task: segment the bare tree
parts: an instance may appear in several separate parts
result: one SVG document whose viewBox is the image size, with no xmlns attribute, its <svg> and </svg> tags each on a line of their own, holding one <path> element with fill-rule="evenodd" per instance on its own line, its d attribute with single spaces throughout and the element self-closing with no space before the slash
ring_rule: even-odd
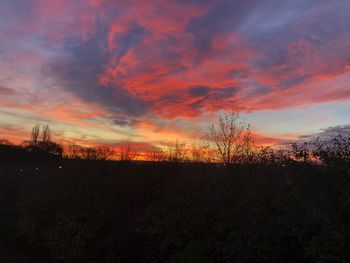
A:
<svg viewBox="0 0 350 263">
<path fill-rule="evenodd" d="M 208 126 L 204 136 L 208 143 L 214 145 L 219 160 L 220 160 L 226 165 L 230 165 L 236 163 L 242 162 L 248 155 L 251 152 L 253 143 L 252 138 L 252 134 L 249 125 L 240 120 L 240 114 L 233 112 L 224 112 L 219 115 L 217 123 Z"/>
<path fill-rule="evenodd" d="M 239 158 L 240 156 L 240 162 L 250 163 L 253 162 L 254 157 L 255 153 L 254 149 L 256 149 L 252 131 L 251 128 L 252 127 L 248 124 L 242 124 L 245 125 L 245 129 L 243 131 L 242 137 L 241 150 L 238 156 Z"/>
<path fill-rule="evenodd" d="M 136 159 L 137 153 L 132 144 L 129 140 L 123 140 L 120 142 L 120 146 L 119 159 L 122 161 L 131 161 Z"/>
<path fill-rule="evenodd" d="M 97 156 L 98 160 L 108 160 L 114 156 L 115 155 L 115 151 L 110 147 L 104 146 L 100 146 L 95 148 L 97 152 Z"/>
<path fill-rule="evenodd" d="M 298 144 L 297 142 L 292 144 L 292 148 L 291 153 L 294 159 L 306 163 L 310 161 L 311 157 L 311 151 L 310 147 L 307 142 L 302 143 L 304 144 Z"/>
<path fill-rule="evenodd" d="M 313 147 L 312 154 L 313 159 L 317 160 L 321 163 L 328 166 L 336 166 L 341 167 L 345 164 L 345 167 L 350 167 L 350 135 L 346 136 L 339 134 L 323 141 L 318 137 Z"/>
<path fill-rule="evenodd" d="M 83 147 L 82 149 L 82 153 L 83 159 L 88 160 L 98 160 L 97 152 L 95 148 L 93 147 Z"/>
<path fill-rule="evenodd" d="M 51 139 L 51 132 L 50 128 L 48 124 L 47 124 L 42 127 L 42 131 L 40 145 L 41 149 L 46 152 L 50 152 L 53 147 L 53 145 Z"/>
<path fill-rule="evenodd" d="M 74 145 L 69 145 L 66 149 L 66 156 L 69 158 L 74 159 L 95 160 L 108 160 L 112 158 L 115 154 L 115 151 L 111 148 L 106 146 L 90 147 L 85 147 L 78 145 L 72 144 Z"/>
<path fill-rule="evenodd" d="M 40 133 L 40 124 L 37 123 L 32 129 L 31 136 L 30 145 L 33 146 L 38 146 Z"/>
<path fill-rule="evenodd" d="M 167 157 L 165 148 L 162 146 L 153 146 L 151 151 L 148 154 L 148 159 L 154 162 L 161 162 L 166 161 L 166 159 Z"/>
<path fill-rule="evenodd" d="M 31 139 L 27 142 L 24 142 L 24 146 L 30 151 L 43 154 L 48 154 L 53 156 L 57 156 L 61 157 L 63 153 L 63 149 L 62 146 L 56 143 L 51 140 L 51 133 L 49 125 L 47 124 L 42 127 L 42 133 L 40 137 L 40 128 L 41 128 L 40 124 L 36 124 L 32 129 L 31 135 Z"/>
<path fill-rule="evenodd" d="M 13 143 L 6 139 L 0 139 L 0 145 L 11 146 L 15 145 Z"/>
<path fill-rule="evenodd" d="M 209 163 L 211 160 L 210 150 L 208 145 L 206 144 L 199 144 L 195 141 L 194 141 L 189 151 L 190 157 L 192 162 L 199 163 Z"/>
<path fill-rule="evenodd" d="M 173 144 L 168 146 L 167 153 L 167 158 L 169 162 L 180 163 L 178 162 L 183 162 L 187 160 L 187 151 L 185 143 L 181 143 L 178 141 L 177 141 Z"/>
<path fill-rule="evenodd" d="M 43 126 L 42 129 L 42 142 L 43 144 L 47 144 L 47 143 L 51 142 L 51 132 L 50 128 L 48 124 L 47 124 Z"/>
<path fill-rule="evenodd" d="M 71 159 L 83 159 L 83 147 L 79 145 L 73 144 L 66 146 L 65 153 L 66 157 L 70 158 Z"/>
</svg>

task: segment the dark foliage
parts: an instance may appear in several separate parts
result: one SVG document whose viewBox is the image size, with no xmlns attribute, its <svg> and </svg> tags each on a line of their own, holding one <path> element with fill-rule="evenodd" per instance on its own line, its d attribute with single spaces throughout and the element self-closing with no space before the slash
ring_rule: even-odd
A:
<svg viewBox="0 0 350 263">
<path fill-rule="evenodd" d="M 45 162 L 40 165 L 15 163 L 1 163 L 0 175 L 0 244 L 5 251 L 14 251 L 12 256 L 27 255 L 25 262 L 101 262 L 300 262 L 345 262 L 350 260 L 350 170 L 335 173 L 332 168 L 296 163 L 284 166 L 276 165 L 237 166 L 228 169 L 214 165 L 193 166 L 192 164 L 136 163 L 126 165 L 122 162 L 71 160 Z"/>
<path fill-rule="evenodd" d="M 111 148 L 103 146 L 95 147 L 85 147 L 78 145 L 72 144 L 74 145 L 69 145 L 66 149 L 66 157 L 73 159 L 94 160 L 107 160 L 111 158 L 115 153 Z"/>
<path fill-rule="evenodd" d="M 349 139 L 336 137 L 331 140 L 293 146 L 291 153 L 276 152 L 269 148 L 262 148 L 249 162 L 230 166 L 200 163 L 146 162 L 127 162 L 50 158 L 31 161 L 32 152 L 25 148 L 5 143 L 0 146 L 0 258 L 6 262 L 104 262 L 108 263 L 119 262 L 350 262 L 350 190 Z"/>
<path fill-rule="evenodd" d="M 324 164 L 330 167 L 341 167 L 350 166 L 350 137 L 344 137 L 340 135 L 333 137 L 329 140 L 317 140 L 315 144 L 315 149 L 313 152 L 314 156 L 320 160 Z"/>
</svg>

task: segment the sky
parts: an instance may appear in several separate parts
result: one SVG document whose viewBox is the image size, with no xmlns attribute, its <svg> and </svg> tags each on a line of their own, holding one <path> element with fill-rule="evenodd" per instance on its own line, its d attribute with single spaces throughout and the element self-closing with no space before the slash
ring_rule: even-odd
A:
<svg viewBox="0 0 350 263">
<path fill-rule="evenodd" d="M 37 122 L 50 124 L 55 139 L 63 143 L 79 143 L 85 145 L 117 145 L 120 140 L 128 139 L 141 145 L 160 144 L 175 140 L 190 141 L 198 137 L 206 126 L 214 121 L 219 111 L 234 110 L 241 113 L 243 119 L 252 125 L 259 143 L 273 145 L 317 134 L 350 133 L 350 1 L 339 0 L 148 0 L 0 0 L 0 137 L 16 142 L 28 139 L 31 128 Z"/>
</svg>

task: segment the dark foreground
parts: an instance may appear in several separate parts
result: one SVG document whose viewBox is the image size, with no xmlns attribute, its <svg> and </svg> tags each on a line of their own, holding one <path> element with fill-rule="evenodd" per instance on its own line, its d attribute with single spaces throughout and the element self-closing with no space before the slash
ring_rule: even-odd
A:
<svg viewBox="0 0 350 263">
<path fill-rule="evenodd" d="M 0 162 L 0 262 L 104 262 L 108 263 L 121 262 L 350 262 L 350 172 L 346 166 L 338 169 L 299 164 L 276 166 L 237 167 L 230 169 L 212 166 L 140 163 L 97 162 L 65 160 L 33 164 Z"/>
</svg>

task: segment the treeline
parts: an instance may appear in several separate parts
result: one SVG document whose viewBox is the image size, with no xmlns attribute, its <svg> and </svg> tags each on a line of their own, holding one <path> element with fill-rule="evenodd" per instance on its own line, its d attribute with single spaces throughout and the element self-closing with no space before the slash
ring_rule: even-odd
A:
<svg viewBox="0 0 350 263">
<path fill-rule="evenodd" d="M 74 144 L 65 146 L 53 141 L 50 126 L 47 124 L 44 125 L 36 124 L 32 129 L 29 140 L 24 140 L 21 144 L 17 145 L 5 139 L 0 140 L 0 157 L 3 159 L 53 159 L 68 158 L 73 159 L 96 160 L 107 160 L 113 157 L 115 153 L 113 149 L 106 146 L 86 147 Z"/>
<path fill-rule="evenodd" d="M 254 136 L 249 124 L 242 121 L 239 114 L 230 112 L 224 112 L 218 116 L 217 122 L 208 126 L 197 141 L 191 144 L 183 143 L 177 140 L 173 143 L 151 146 L 146 149 L 138 149 L 131 140 L 121 140 L 115 148 L 104 146 L 87 147 L 75 144 L 63 146 L 53 141 L 49 125 L 42 125 L 36 124 L 32 129 L 30 139 L 19 145 L 15 145 L 7 140 L 0 140 L 0 156 L 9 158 L 23 156 L 30 158 L 64 158 L 86 160 L 108 160 L 112 159 L 124 161 L 144 160 L 156 162 L 182 163 L 186 162 L 199 163 L 215 163 L 229 166 L 245 164 L 272 164 L 287 165 L 295 162 L 320 165 L 333 166 L 348 164 L 350 159 L 350 136 L 336 135 L 332 137 L 323 139 L 318 138 L 307 142 L 296 142 L 283 149 L 275 149 L 270 146 L 259 146 L 254 143 Z"/>
<path fill-rule="evenodd" d="M 30 139 L 17 147 L 5 139 L 0 142 L 0 157 L 12 158 L 13 162 L 3 161 L 0 166 L 0 262 L 89 262 L 93 263 L 140 262 L 326 262 L 350 262 L 350 137 L 338 135 L 328 138 L 316 138 L 307 142 L 295 143 L 288 148 L 279 150 L 255 145 L 254 138 L 249 125 L 242 123 L 236 114 L 221 114 L 217 123 L 208 126 L 200 140 L 190 145 L 179 142 L 155 146 L 143 154 L 152 162 L 129 162 L 75 161 L 74 159 L 102 160 L 113 158 L 125 161 L 140 159 L 141 152 L 129 141 L 120 141 L 118 153 L 109 148 L 92 148 L 73 145 L 63 147 L 54 143 L 48 126 L 34 126 Z M 56 160 L 29 163 L 21 162 L 37 156 Z"/>
<path fill-rule="evenodd" d="M 205 146 L 192 145 L 189 147 L 183 144 L 177 142 L 169 147 L 156 147 L 149 154 L 149 160 L 157 162 L 167 161 L 170 162 L 185 162 L 208 163 L 221 163 L 228 166 L 247 164 L 286 165 L 296 163 L 310 165 L 322 165 L 330 167 L 334 167 L 342 165 L 350 165 L 350 136 L 346 136 L 339 134 L 323 139 L 318 138 L 312 141 L 306 142 L 295 142 L 289 145 L 285 148 L 275 149 L 270 146 L 257 146 L 253 144 L 245 148 L 244 152 L 230 156 L 233 153 L 228 153 L 222 157 L 222 155 L 218 150 Z"/>
<path fill-rule="evenodd" d="M 182 165 L 171 163 L 133 162 L 126 164 L 119 162 L 86 162 L 64 159 L 58 161 L 27 164 L 20 162 L 0 162 L 0 257 L 3 262 L 101 262 L 105 263 L 130 262 L 304 262 L 350 262 L 350 179 L 349 159 L 346 155 L 348 141 L 336 136 L 332 141 L 299 144 L 290 150 L 290 154 L 286 151 L 275 151 L 265 148 L 259 152 L 260 156 L 247 164 L 236 163 L 227 168 L 220 165 L 186 163 Z M 25 259 L 21 261 L 13 259 L 22 254 Z M 320 155 L 325 164 L 314 158 Z M 322 148 L 316 147 L 320 143 Z"/>
</svg>

